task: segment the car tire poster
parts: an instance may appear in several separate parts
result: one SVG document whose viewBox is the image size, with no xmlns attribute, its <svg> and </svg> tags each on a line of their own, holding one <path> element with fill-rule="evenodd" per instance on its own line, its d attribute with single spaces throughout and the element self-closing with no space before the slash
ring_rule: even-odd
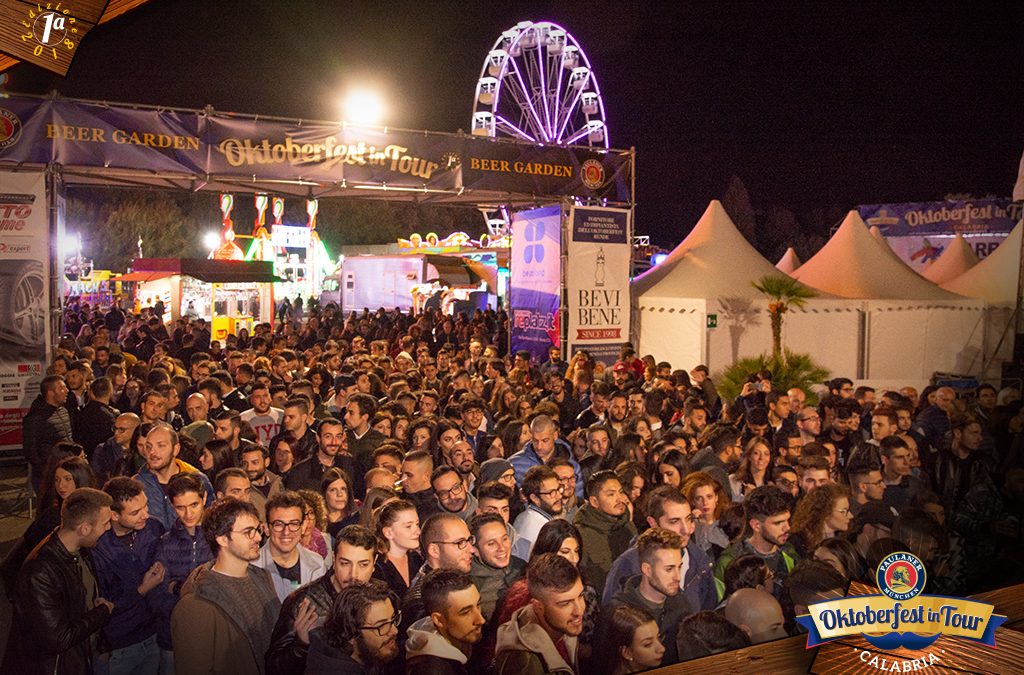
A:
<svg viewBox="0 0 1024 675">
<path fill-rule="evenodd" d="M 47 362 L 47 346 L 50 342 L 48 261 L 49 245 L 45 176 L 41 173 L 16 173 L 0 171 L 0 448 L 20 447 L 21 441 L 21 422 L 38 390 Z"/>
<path fill-rule="evenodd" d="M 629 230 L 629 210 L 577 206 L 571 209 L 567 242 L 569 263 L 566 270 L 569 355 L 584 349 L 595 359 L 610 365 L 617 360 L 621 346 L 630 339 L 630 316 L 629 274 L 632 251 Z"/>
</svg>

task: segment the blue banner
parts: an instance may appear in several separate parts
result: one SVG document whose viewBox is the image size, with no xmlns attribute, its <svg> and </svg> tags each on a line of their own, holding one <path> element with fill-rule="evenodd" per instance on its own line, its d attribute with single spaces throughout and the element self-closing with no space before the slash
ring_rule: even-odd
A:
<svg viewBox="0 0 1024 675">
<path fill-rule="evenodd" d="M 341 123 L 256 118 L 226 113 L 146 109 L 72 100 L 12 96 L 0 99 L 0 168 L 61 163 L 69 175 L 89 173 L 94 183 L 114 179 L 165 186 L 169 184 L 190 189 L 267 191 L 280 192 L 287 190 L 333 194 L 348 188 L 446 193 L 472 201 L 500 194 L 507 203 L 527 199 L 532 203 L 573 196 L 630 202 L 630 153 L 537 145 L 456 134 L 348 126 Z"/>
<path fill-rule="evenodd" d="M 980 200 L 887 204 L 859 205 L 857 209 L 862 219 L 870 226 L 877 226 L 886 237 L 969 234 L 1008 234 L 1021 217 L 1020 204 L 1014 205 L 1010 199 L 978 199 Z"/>
<path fill-rule="evenodd" d="M 525 350 L 531 353 L 535 364 L 546 362 L 548 347 L 559 344 L 560 325 L 561 263 L 561 209 L 557 205 L 514 214 L 512 221 L 512 240 L 510 290 L 511 323 L 510 334 L 512 352 Z"/>
</svg>

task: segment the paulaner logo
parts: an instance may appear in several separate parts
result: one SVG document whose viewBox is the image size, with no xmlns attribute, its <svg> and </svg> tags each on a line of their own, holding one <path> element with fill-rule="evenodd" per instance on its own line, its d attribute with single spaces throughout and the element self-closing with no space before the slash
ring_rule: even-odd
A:
<svg viewBox="0 0 1024 675">
<path fill-rule="evenodd" d="M 797 617 L 797 621 L 808 630 L 808 649 L 844 636 L 861 635 L 875 648 L 887 650 L 901 648 L 920 650 L 929 646 L 940 637 L 947 636 L 973 640 L 995 648 L 995 630 L 1006 621 L 1006 616 L 994 614 L 994 605 L 946 596 L 922 595 L 927 577 L 923 563 L 914 554 L 898 551 L 884 559 L 877 568 L 876 579 L 883 594 L 856 596 L 816 603 L 808 607 L 808 613 Z"/>
</svg>

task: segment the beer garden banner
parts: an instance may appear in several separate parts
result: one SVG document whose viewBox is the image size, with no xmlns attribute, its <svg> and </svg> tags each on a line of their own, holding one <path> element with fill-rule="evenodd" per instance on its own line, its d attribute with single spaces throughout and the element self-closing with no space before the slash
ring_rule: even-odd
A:
<svg viewBox="0 0 1024 675">
<path fill-rule="evenodd" d="M 567 241 L 569 265 L 566 270 L 568 333 L 568 353 L 573 354 L 584 349 L 595 359 L 610 365 L 617 360 L 620 346 L 630 338 L 630 310 L 629 279 L 632 251 L 628 210 L 575 206 L 571 209 Z"/>
<path fill-rule="evenodd" d="M 49 279 L 50 243 L 45 178 L 42 172 L 11 173 L 0 170 L 0 448 L 18 447 L 21 443 L 22 420 L 36 395 L 48 361 L 46 346 L 50 344 Z"/>
<path fill-rule="evenodd" d="M 1009 198 L 960 201 L 865 205 L 858 206 L 858 212 L 869 226 L 877 226 L 893 250 L 903 261 L 919 272 L 941 255 L 951 238 L 958 233 L 962 234 L 979 258 L 984 258 L 996 248 L 1010 232 L 1021 217 L 1020 204 L 1013 204 Z"/>
<path fill-rule="evenodd" d="M 630 205 L 632 156 L 629 152 L 543 146 L 467 135 L 349 126 L 339 123 L 260 118 L 214 112 L 138 108 L 56 98 L 13 96 L 0 100 L 0 167 L 60 164 L 67 183 L 109 183 L 112 179 L 137 184 L 225 191 L 236 190 L 288 192 L 314 197 L 344 194 L 383 197 L 378 191 L 426 200 L 472 203 L 535 204 L 567 197 L 605 200 Z"/>
<path fill-rule="evenodd" d="M 512 220 L 512 238 L 510 292 L 510 338 L 512 351 L 526 350 L 532 354 L 534 364 L 546 361 L 548 347 L 559 344 L 560 334 L 561 267 L 561 207 L 555 205 L 516 213 Z"/>
</svg>

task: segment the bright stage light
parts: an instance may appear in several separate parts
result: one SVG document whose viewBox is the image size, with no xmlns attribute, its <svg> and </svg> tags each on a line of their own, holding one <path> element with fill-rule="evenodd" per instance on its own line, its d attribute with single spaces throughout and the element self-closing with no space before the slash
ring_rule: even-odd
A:
<svg viewBox="0 0 1024 675">
<path fill-rule="evenodd" d="M 378 94 L 369 90 L 354 90 L 345 97 L 343 104 L 344 121 L 351 123 L 366 125 L 374 125 L 379 124 L 384 112 L 384 103 Z"/>
<path fill-rule="evenodd" d="M 216 248 L 220 245 L 221 241 L 220 233 L 211 231 L 206 233 L 203 238 L 204 247 L 211 250 Z"/>
</svg>

